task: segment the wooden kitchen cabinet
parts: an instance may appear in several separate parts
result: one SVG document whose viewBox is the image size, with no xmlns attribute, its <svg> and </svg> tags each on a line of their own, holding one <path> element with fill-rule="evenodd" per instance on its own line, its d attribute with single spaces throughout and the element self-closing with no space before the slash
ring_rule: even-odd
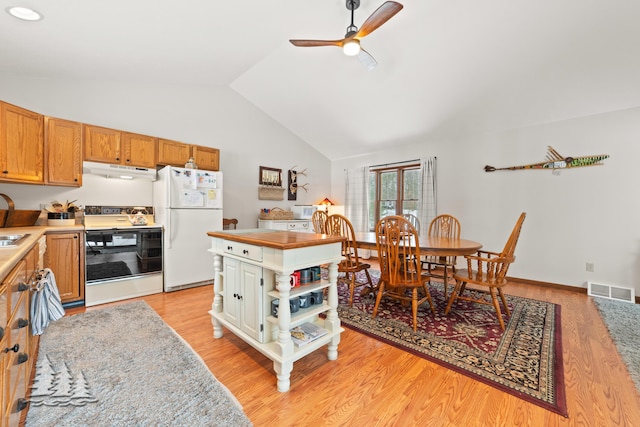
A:
<svg viewBox="0 0 640 427">
<path fill-rule="evenodd" d="M 47 164 L 46 183 L 52 185 L 81 187 L 82 183 L 82 123 L 49 117 L 45 117 L 45 148 L 47 155 Z"/>
<path fill-rule="evenodd" d="M 124 155 L 122 164 L 130 166 L 135 166 L 151 168 L 156 168 L 158 139 L 154 137 L 126 132 L 122 132 L 122 144 L 124 148 Z"/>
<path fill-rule="evenodd" d="M 0 101 L 0 181 L 23 183 L 44 183 L 44 136 L 43 127 L 44 120 L 43 115 Z"/>
<path fill-rule="evenodd" d="M 185 164 L 191 156 L 191 148 L 189 144 L 160 138 L 158 141 L 158 159 L 157 161 L 158 165 L 167 165 L 180 167 L 184 167 Z"/>
<path fill-rule="evenodd" d="M 219 171 L 220 164 L 220 160 L 219 149 L 201 146 L 193 145 L 192 148 L 192 156 L 198 168 L 199 169 L 213 171 Z"/>
<path fill-rule="evenodd" d="M 121 132 L 117 130 L 90 125 L 85 125 L 84 140 L 84 160 L 115 164 L 120 164 L 122 155 L 121 150 Z"/>
<path fill-rule="evenodd" d="M 52 270 L 54 274 L 62 302 L 66 303 L 84 300 L 84 235 L 82 231 L 72 231 L 68 232 L 48 232 L 46 236 L 46 248 L 44 265 Z"/>
<path fill-rule="evenodd" d="M 85 139 L 84 143 L 85 147 L 84 160 L 113 164 L 153 168 L 156 166 L 157 138 L 149 136 L 143 135 L 90 125 L 85 125 Z"/>
<path fill-rule="evenodd" d="M 18 426 L 22 412 L 26 406 L 27 388 L 32 365 L 35 358 L 32 353 L 29 303 L 30 299 L 29 290 L 29 277 L 27 264 L 34 261 L 25 259 L 32 255 L 33 251 L 29 255 L 19 261 L 0 285 L 0 308 L 3 312 L 0 316 L 2 331 L 2 338 L 0 338 L 0 347 L 2 356 L 0 380 L 3 384 L 2 389 L 1 426 Z"/>
</svg>

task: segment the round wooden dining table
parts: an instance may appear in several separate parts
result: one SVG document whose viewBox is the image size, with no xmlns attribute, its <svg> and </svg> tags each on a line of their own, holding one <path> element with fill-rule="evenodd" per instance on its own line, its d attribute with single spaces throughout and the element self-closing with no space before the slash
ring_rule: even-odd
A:
<svg viewBox="0 0 640 427">
<path fill-rule="evenodd" d="M 419 236 L 418 239 L 421 255 L 450 256 L 460 256 L 473 254 L 481 248 L 482 244 L 475 241 L 463 239 L 423 236 Z M 358 248 L 376 250 L 376 236 L 375 232 L 356 232 L 355 237 Z"/>
</svg>

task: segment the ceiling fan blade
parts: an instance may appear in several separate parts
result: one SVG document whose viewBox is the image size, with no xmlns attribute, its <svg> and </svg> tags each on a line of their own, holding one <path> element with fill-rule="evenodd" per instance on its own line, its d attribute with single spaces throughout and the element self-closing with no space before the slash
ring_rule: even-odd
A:
<svg viewBox="0 0 640 427">
<path fill-rule="evenodd" d="M 371 54 L 369 54 L 366 50 L 362 49 L 361 49 L 357 56 L 357 57 L 359 61 L 367 70 L 368 71 L 372 71 L 378 64 Z"/>
<path fill-rule="evenodd" d="M 363 37 L 371 33 L 390 19 L 403 8 L 402 4 L 392 1 L 387 1 L 372 13 L 363 24 L 355 36 L 357 38 Z"/>
<path fill-rule="evenodd" d="M 344 43 L 344 39 L 339 40 L 289 40 L 294 46 L 301 47 L 308 47 L 329 46 L 335 46 L 342 47 Z"/>
</svg>

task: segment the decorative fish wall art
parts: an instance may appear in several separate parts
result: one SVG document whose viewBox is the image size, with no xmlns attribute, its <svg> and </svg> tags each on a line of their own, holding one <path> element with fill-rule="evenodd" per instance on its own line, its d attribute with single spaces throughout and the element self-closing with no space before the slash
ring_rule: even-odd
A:
<svg viewBox="0 0 640 427">
<path fill-rule="evenodd" d="M 492 172 L 498 170 L 510 170 L 533 169 L 543 169 L 550 170 L 571 168 L 589 166 L 602 165 L 602 161 L 608 158 L 610 155 L 596 155 L 577 157 L 563 157 L 554 149 L 549 145 L 545 163 L 544 162 L 526 165 L 498 168 L 488 165 L 484 167 L 485 172 Z"/>
</svg>

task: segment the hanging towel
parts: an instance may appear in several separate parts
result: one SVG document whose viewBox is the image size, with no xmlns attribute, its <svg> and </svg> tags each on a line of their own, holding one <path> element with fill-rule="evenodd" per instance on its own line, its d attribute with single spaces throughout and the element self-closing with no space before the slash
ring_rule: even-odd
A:
<svg viewBox="0 0 640 427">
<path fill-rule="evenodd" d="M 35 294 L 33 295 L 31 307 L 31 317 L 32 331 L 33 335 L 41 335 L 44 331 L 51 321 L 55 321 L 63 317 L 65 313 L 61 300 L 55 279 L 55 276 L 51 269 L 46 268 L 37 284 Z"/>
</svg>

